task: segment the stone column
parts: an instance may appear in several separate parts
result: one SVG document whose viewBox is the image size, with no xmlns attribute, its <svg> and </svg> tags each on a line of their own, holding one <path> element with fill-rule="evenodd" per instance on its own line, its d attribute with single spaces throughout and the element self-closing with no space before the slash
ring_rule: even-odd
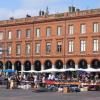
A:
<svg viewBox="0 0 100 100">
<path fill-rule="evenodd" d="M 5 71 L 5 65 L 4 63 L 3 68 Z"/>
<path fill-rule="evenodd" d="M 21 71 L 25 70 L 24 69 L 24 65 L 21 65 Z"/>
<path fill-rule="evenodd" d="M 78 69 L 78 65 L 76 63 L 75 65 L 75 69 Z"/>
<path fill-rule="evenodd" d="M 91 67 L 89 63 L 87 67 L 88 68 L 90 68 Z"/>
<path fill-rule="evenodd" d="M 21 71 L 24 71 L 24 65 L 21 65 Z M 21 75 L 23 75 L 23 72 L 21 72 Z"/>
<path fill-rule="evenodd" d="M 41 65 L 41 70 L 44 70 L 44 65 Z"/>
<path fill-rule="evenodd" d="M 66 69 L 66 65 L 63 65 L 63 68 Z"/>
<path fill-rule="evenodd" d="M 31 70 L 34 70 L 34 65 L 31 65 Z"/>
<path fill-rule="evenodd" d="M 14 63 L 12 66 L 12 70 L 14 70 Z"/>
<path fill-rule="evenodd" d="M 52 68 L 55 68 L 55 65 L 52 65 Z"/>
</svg>

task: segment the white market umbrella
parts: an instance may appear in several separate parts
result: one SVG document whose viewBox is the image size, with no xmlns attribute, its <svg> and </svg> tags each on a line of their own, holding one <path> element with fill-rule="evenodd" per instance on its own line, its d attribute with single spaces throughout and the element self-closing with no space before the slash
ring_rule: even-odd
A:
<svg viewBox="0 0 100 100">
<path fill-rule="evenodd" d="M 33 73 L 40 73 L 40 71 L 33 70 L 30 70 L 26 72 Z"/>
<path fill-rule="evenodd" d="M 97 68 L 97 72 L 100 72 L 100 67 L 98 70 Z"/>
<path fill-rule="evenodd" d="M 63 69 L 65 68 L 61 69 L 51 68 L 52 69 L 41 70 L 41 73 L 45 73 L 56 72 L 62 72 L 71 71 L 75 71 L 77 70 L 73 68 Z"/>
<path fill-rule="evenodd" d="M 46 73 L 55 72 L 59 72 L 60 70 L 61 69 L 52 68 L 50 69 L 41 70 L 41 73 Z"/>
<path fill-rule="evenodd" d="M 97 69 L 92 68 L 88 68 L 84 70 L 87 72 L 97 72 L 99 70 Z"/>
<path fill-rule="evenodd" d="M 31 70 L 27 71 L 23 70 L 24 71 L 20 71 L 18 72 L 29 73 L 39 73 L 40 71 Z"/>
<path fill-rule="evenodd" d="M 65 72 L 66 70 L 64 67 L 63 69 L 59 69 L 59 72 Z"/>
<path fill-rule="evenodd" d="M 69 68 L 64 71 L 76 71 L 76 69 L 74 68 Z"/>
<path fill-rule="evenodd" d="M 78 71 L 86 71 L 86 69 L 80 68 L 78 69 L 76 70 Z"/>
<path fill-rule="evenodd" d="M 28 72 L 24 70 L 20 71 L 17 72 Z"/>
</svg>

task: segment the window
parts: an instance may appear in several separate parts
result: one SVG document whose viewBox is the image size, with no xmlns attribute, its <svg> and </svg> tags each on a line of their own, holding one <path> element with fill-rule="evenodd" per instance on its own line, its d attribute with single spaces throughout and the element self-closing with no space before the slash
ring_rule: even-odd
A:
<svg viewBox="0 0 100 100">
<path fill-rule="evenodd" d="M 86 32 L 86 26 L 87 25 L 83 24 L 81 26 L 81 34 L 87 33 Z"/>
<path fill-rule="evenodd" d="M 38 43 L 37 42 L 36 47 L 35 49 L 36 53 L 40 53 L 40 44 Z"/>
<path fill-rule="evenodd" d="M 52 28 L 48 27 L 46 29 L 46 35 L 47 37 L 51 35 L 51 29 Z"/>
<path fill-rule="evenodd" d="M 40 29 L 38 27 L 36 30 L 36 37 L 40 37 Z"/>
<path fill-rule="evenodd" d="M 74 50 L 74 42 L 73 41 L 69 41 L 68 46 L 68 52 L 73 52 Z"/>
<path fill-rule="evenodd" d="M 63 28 L 60 26 L 58 26 L 57 29 L 57 35 L 60 36 L 62 31 L 61 29 Z"/>
<path fill-rule="evenodd" d="M 99 50 L 99 44 L 97 39 L 96 39 L 94 40 L 93 41 L 93 50 L 94 52 Z"/>
<path fill-rule="evenodd" d="M 7 56 L 11 55 L 12 48 L 11 44 L 8 44 L 7 47 Z"/>
<path fill-rule="evenodd" d="M 26 31 L 26 38 L 30 38 L 31 32 L 30 28 L 29 30 L 28 28 Z"/>
<path fill-rule="evenodd" d="M 16 55 L 20 55 L 21 53 L 21 46 L 22 45 L 18 44 L 16 46 Z"/>
<path fill-rule="evenodd" d="M 26 45 L 26 55 L 30 55 L 30 48 L 31 50 L 30 45 L 28 42 Z"/>
<path fill-rule="evenodd" d="M 12 39 L 12 32 L 10 30 L 8 33 L 8 39 Z"/>
<path fill-rule="evenodd" d="M 62 52 L 62 42 L 57 42 L 57 52 L 60 53 Z"/>
<path fill-rule="evenodd" d="M 73 25 L 69 25 L 69 26 L 68 30 L 70 35 L 72 35 L 74 32 L 74 26 Z"/>
<path fill-rule="evenodd" d="M 99 26 L 98 23 L 94 23 L 93 26 L 93 30 L 94 34 L 96 32 L 98 32 L 99 28 L 98 30 Z"/>
<path fill-rule="evenodd" d="M 17 39 L 19 39 L 21 38 L 21 30 L 17 30 L 17 37 L 16 35 Z"/>
<path fill-rule="evenodd" d="M 51 43 L 47 42 L 49 43 L 46 43 L 46 53 L 50 53 L 51 51 Z"/>
<path fill-rule="evenodd" d="M 80 50 L 81 52 L 85 52 L 86 50 L 86 41 L 82 40 L 80 42 Z"/>
<path fill-rule="evenodd" d="M 0 32 L 0 40 L 3 40 L 3 32 Z"/>
</svg>

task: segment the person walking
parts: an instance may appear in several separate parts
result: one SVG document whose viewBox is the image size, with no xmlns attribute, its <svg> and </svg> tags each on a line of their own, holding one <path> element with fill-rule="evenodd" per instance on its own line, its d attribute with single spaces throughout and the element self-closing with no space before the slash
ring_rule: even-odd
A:
<svg viewBox="0 0 100 100">
<path fill-rule="evenodd" d="M 14 86 L 14 82 L 11 78 L 10 83 L 10 90 L 12 90 Z"/>
</svg>

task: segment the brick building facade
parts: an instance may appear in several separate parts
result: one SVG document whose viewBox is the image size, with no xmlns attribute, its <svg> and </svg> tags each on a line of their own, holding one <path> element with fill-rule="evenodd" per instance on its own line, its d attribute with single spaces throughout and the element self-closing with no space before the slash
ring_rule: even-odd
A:
<svg viewBox="0 0 100 100">
<path fill-rule="evenodd" d="M 34 17 L 27 16 L 26 18 L 18 19 L 13 19 L 2 21 L 0 21 L 0 68 L 7 69 L 15 69 L 19 71 L 22 70 L 29 70 L 33 69 L 38 70 L 47 69 L 53 67 L 60 69 L 63 68 L 90 68 L 88 67 L 96 68 L 100 68 L 100 16 L 100 9 L 95 9 L 91 10 L 87 10 L 81 11 L 77 10 L 63 13 L 48 15 L 44 14 L 39 16 L 32 16 Z"/>
</svg>

